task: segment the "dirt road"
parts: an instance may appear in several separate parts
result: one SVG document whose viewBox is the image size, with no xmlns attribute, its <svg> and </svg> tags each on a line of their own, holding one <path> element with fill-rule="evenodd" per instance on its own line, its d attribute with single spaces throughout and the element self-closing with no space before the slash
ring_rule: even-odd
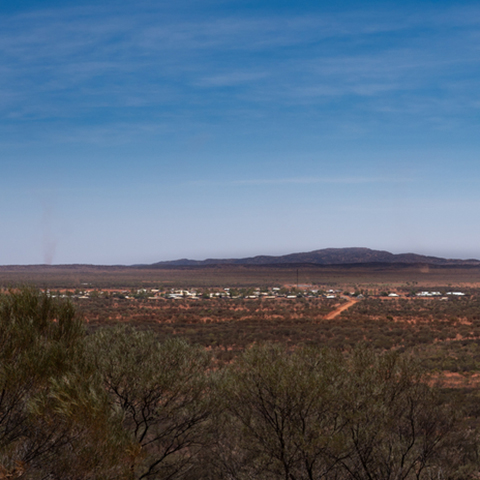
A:
<svg viewBox="0 0 480 480">
<path fill-rule="evenodd" d="M 342 312 L 346 310 L 358 302 L 358 300 L 356 299 L 348 298 L 347 304 L 343 304 L 328 314 L 325 318 L 325 319 L 329 320 L 333 319 L 338 316 Z M 341 297 L 344 298 L 346 297 Z"/>
</svg>

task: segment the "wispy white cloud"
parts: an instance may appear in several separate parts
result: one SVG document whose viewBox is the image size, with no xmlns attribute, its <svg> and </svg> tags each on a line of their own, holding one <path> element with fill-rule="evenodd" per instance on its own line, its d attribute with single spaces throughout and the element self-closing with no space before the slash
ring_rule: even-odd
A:
<svg viewBox="0 0 480 480">
<path fill-rule="evenodd" d="M 188 182 L 188 185 L 205 187 L 209 186 L 232 187 L 267 186 L 300 185 L 331 184 L 343 184 L 347 185 L 364 184 L 391 184 L 411 182 L 415 180 L 410 178 L 386 177 L 371 177 L 354 176 L 350 177 L 301 177 L 279 178 L 256 178 L 226 181 L 215 181 L 201 180 Z"/>
<path fill-rule="evenodd" d="M 468 7 L 414 11 L 387 10 L 286 16 L 254 14 L 239 16 L 191 17 L 161 8 L 145 10 L 131 8 L 127 5 L 112 10 L 96 7 L 67 8 L 4 16 L 0 21 L 0 111 L 4 119 L 27 122 L 50 118 L 68 120 L 72 123 L 94 117 L 102 124 L 113 121 L 104 114 L 115 108 L 125 121 L 137 122 L 135 111 L 140 110 L 144 116 L 166 115 L 170 106 L 191 116 L 228 116 L 233 112 L 254 118 L 257 112 L 268 112 L 279 107 L 300 108 L 317 105 L 324 108 L 331 124 L 344 122 L 346 113 L 368 114 L 371 119 L 379 113 L 390 117 L 410 115 L 423 116 L 425 120 L 451 116 L 453 110 L 476 108 L 480 84 L 477 68 L 480 39 L 476 33 L 480 9 Z M 471 83 L 470 96 L 459 88 L 459 76 Z M 338 103 L 351 98 L 359 100 L 344 105 Z M 220 90 L 229 86 L 228 98 Z M 324 107 L 330 103 L 335 105 L 332 109 Z"/>
<path fill-rule="evenodd" d="M 220 74 L 200 79 L 196 82 L 196 85 L 202 87 L 221 87 L 236 86 L 251 83 L 257 81 L 257 80 L 266 78 L 268 74 L 264 72 L 250 72 L 232 71 L 224 74 Z"/>
</svg>

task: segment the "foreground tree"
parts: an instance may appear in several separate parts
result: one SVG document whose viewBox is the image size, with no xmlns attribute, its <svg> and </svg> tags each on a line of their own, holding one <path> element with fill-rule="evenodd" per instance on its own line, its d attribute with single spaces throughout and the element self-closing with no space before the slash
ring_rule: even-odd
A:
<svg viewBox="0 0 480 480">
<path fill-rule="evenodd" d="M 115 408 L 122 412 L 124 425 L 139 453 L 131 463 L 131 478 L 142 479 L 147 478 L 170 479 L 184 477 L 193 467 L 195 458 L 201 449 L 205 439 L 207 422 L 212 412 L 210 393 L 211 386 L 208 374 L 210 359 L 206 351 L 189 345 L 182 340 L 174 339 L 161 343 L 151 333 L 123 327 L 99 330 L 90 340 L 90 347 L 96 358 L 98 368 L 102 373 L 104 383 Z"/>
<path fill-rule="evenodd" d="M 345 434 L 345 416 L 338 408 L 338 397 L 341 393 L 345 379 L 345 372 L 340 355 L 336 352 L 306 349 L 291 353 L 281 346 L 270 345 L 265 347 L 254 347 L 246 352 L 229 370 L 225 379 L 225 406 L 231 435 L 241 431 L 239 444 L 231 449 L 223 463 L 233 478 L 286 479 L 284 480 L 336 478 L 339 463 L 344 454 Z"/>
<path fill-rule="evenodd" d="M 217 449 L 219 466 L 225 478 L 242 480 L 247 479 L 321 480 L 326 479 L 376 480 L 441 479 L 454 478 L 459 465 L 446 462 L 454 437 L 455 419 L 451 411 L 442 406 L 434 390 L 428 386 L 418 365 L 412 358 L 393 353 L 379 354 L 369 349 L 359 348 L 348 355 L 312 349 L 300 349 L 292 353 L 279 346 L 268 345 L 263 347 L 253 347 L 230 367 L 225 379 L 225 425 L 229 434 L 225 434 Z"/>
<path fill-rule="evenodd" d="M 413 358 L 392 353 L 379 354 L 367 349 L 357 349 L 351 356 L 346 358 L 348 375 L 348 380 L 339 400 L 346 417 L 347 454 L 341 463 L 350 478 L 357 480 L 394 480 L 442 478 L 451 478 L 454 465 L 447 465 L 443 460 L 448 454 L 454 433 L 455 417 L 453 410 L 440 403 L 437 393 L 426 383 L 423 371 Z"/>
<path fill-rule="evenodd" d="M 28 479 L 51 478 L 90 479 L 101 478 L 122 478 L 121 472 L 117 465 L 126 444 L 118 422 L 112 412 L 93 365 L 86 358 L 83 347 L 84 333 L 82 323 L 69 302 L 63 302 L 35 289 L 23 288 L 0 295 L 0 476 L 7 478 L 24 478 Z"/>
</svg>

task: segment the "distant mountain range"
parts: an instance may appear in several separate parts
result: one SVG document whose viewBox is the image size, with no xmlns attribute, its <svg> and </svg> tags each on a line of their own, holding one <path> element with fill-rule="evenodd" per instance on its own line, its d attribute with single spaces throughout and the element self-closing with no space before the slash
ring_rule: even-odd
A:
<svg viewBox="0 0 480 480">
<path fill-rule="evenodd" d="M 254 265 L 258 266 L 265 265 L 300 264 L 325 265 L 368 264 L 376 263 L 391 264 L 423 264 L 444 266 L 471 265 L 480 265 L 480 261 L 475 259 L 462 260 L 420 255 L 412 253 L 398 254 L 393 254 L 387 251 L 374 250 L 366 248 L 329 248 L 303 253 L 296 253 L 280 256 L 268 256 L 264 255 L 238 259 L 208 259 L 201 261 L 197 260 L 181 259 L 173 261 L 165 261 L 152 264 L 147 266 L 160 268 L 167 267 L 186 267 L 222 265 Z"/>
</svg>

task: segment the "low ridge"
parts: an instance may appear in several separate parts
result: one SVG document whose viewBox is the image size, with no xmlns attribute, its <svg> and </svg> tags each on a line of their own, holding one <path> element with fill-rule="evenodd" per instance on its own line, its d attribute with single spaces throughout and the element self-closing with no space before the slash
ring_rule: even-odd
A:
<svg viewBox="0 0 480 480">
<path fill-rule="evenodd" d="M 297 253 L 280 256 L 271 256 L 263 255 L 238 259 L 213 259 L 199 260 L 181 259 L 173 261 L 165 261 L 152 264 L 151 267 L 194 266 L 221 265 L 269 265 L 292 264 L 337 265 L 354 264 L 377 263 L 448 265 L 480 265 L 480 261 L 475 259 L 462 260 L 458 259 L 447 259 L 439 257 L 420 255 L 412 253 L 394 254 L 387 251 L 375 250 L 367 248 L 354 248 L 328 248 L 302 253 Z"/>
</svg>

